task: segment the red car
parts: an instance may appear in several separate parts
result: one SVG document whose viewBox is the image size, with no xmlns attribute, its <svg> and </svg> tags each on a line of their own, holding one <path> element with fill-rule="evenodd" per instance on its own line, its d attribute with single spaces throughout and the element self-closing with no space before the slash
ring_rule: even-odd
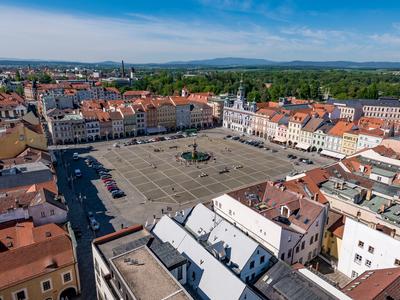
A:
<svg viewBox="0 0 400 300">
<path fill-rule="evenodd" d="M 109 191 L 111 191 L 115 189 L 117 189 L 119 188 L 115 185 L 111 185 L 113 186 L 108 186 L 107 189 Z"/>
<path fill-rule="evenodd" d="M 105 178 L 107 179 L 102 179 L 103 182 L 106 183 L 104 182 L 115 181 L 111 178 Z"/>
</svg>

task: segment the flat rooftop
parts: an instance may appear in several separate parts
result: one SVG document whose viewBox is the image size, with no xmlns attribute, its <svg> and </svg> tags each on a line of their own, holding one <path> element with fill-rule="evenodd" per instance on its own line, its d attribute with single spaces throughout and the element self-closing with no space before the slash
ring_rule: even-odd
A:
<svg viewBox="0 0 400 300">
<path fill-rule="evenodd" d="M 182 287 L 162 265 L 145 245 L 136 249 L 112 259 L 112 262 L 119 273 L 136 298 L 144 300 L 163 299 L 180 300 L 191 299 Z"/>
</svg>

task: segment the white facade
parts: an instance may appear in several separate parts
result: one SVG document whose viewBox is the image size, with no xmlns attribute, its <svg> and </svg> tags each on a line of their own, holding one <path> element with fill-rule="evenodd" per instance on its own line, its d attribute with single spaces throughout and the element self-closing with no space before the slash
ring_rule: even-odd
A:
<svg viewBox="0 0 400 300">
<path fill-rule="evenodd" d="M 383 137 L 374 136 L 360 133 L 358 137 L 357 147 L 357 151 L 361 150 L 365 148 L 373 148 L 381 144 Z"/>
<path fill-rule="evenodd" d="M 320 215 L 313 222 L 307 232 L 301 228 L 297 227 L 297 231 L 293 228 L 286 228 L 267 218 L 233 198 L 226 194 L 214 199 L 214 208 L 217 213 L 253 238 L 269 250 L 276 256 L 290 264 L 297 262 L 305 263 L 320 253 L 321 237 L 324 221 L 324 211 L 322 210 Z"/>
<path fill-rule="evenodd" d="M 342 143 L 343 137 L 342 139 L 342 136 L 329 135 L 330 134 L 326 135 L 325 141 L 323 149 L 339 153 L 341 153 Z"/>
<path fill-rule="evenodd" d="M 338 270 L 340 271 L 349 277 L 354 278 L 369 270 L 399 267 L 400 265 L 400 241 L 384 233 L 369 227 L 348 217 L 345 222 L 345 226 L 341 249 L 341 253 L 338 264 Z"/>
<path fill-rule="evenodd" d="M 244 88 L 241 83 L 238 91 L 237 98 L 234 102 L 232 106 L 227 100 L 224 105 L 223 120 L 223 127 L 242 133 L 253 134 L 253 128 L 255 123 L 256 113 L 256 104 L 246 102 L 244 91 Z"/>
</svg>

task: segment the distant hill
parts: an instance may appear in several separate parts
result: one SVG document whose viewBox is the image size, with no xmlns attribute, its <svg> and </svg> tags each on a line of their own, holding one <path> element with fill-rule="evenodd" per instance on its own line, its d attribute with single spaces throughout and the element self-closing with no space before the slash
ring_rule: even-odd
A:
<svg viewBox="0 0 400 300">
<path fill-rule="evenodd" d="M 400 62 L 375 62 L 331 61 L 303 61 L 299 60 L 291 61 L 275 61 L 263 59 L 251 58 L 228 57 L 207 59 L 202 60 L 180 61 L 173 61 L 165 63 L 146 63 L 138 64 L 125 62 L 126 68 L 131 66 L 169 68 L 173 67 L 182 68 L 204 68 L 209 67 L 220 68 L 251 67 L 271 67 L 294 68 L 327 68 L 350 69 L 400 69 Z M 119 67 L 122 63 L 113 61 L 106 61 L 91 63 L 82 62 L 60 61 L 25 59 L 14 59 L 0 58 L 0 66 L 24 66 L 28 65 L 35 66 L 61 66 L 68 67 L 75 66 L 98 67 Z"/>
<path fill-rule="evenodd" d="M 176 61 L 165 63 L 167 65 L 178 65 L 211 66 L 255 66 L 270 65 L 274 65 L 278 63 L 268 60 L 262 59 L 246 58 L 242 58 L 226 57 L 224 58 L 218 58 L 201 60 L 183 61 Z"/>
</svg>

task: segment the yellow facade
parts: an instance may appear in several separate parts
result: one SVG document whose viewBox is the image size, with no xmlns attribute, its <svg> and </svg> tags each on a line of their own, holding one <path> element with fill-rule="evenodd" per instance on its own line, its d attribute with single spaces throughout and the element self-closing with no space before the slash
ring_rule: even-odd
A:
<svg viewBox="0 0 400 300">
<path fill-rule="evenodd" d="M 342 240 L 341 238 L 335 235 L 331 232 L 325 229 L 324 236 L 322 243 L 322 250 L 323 254 L 327 254 L 327 255 L 336 259 L 337 260 L 339 259 L 341 246 Z"/>
<path fill-rule="evenodd" d="M 48 273 L 31 279 L 10 287 L 0 290 L 0 299 L 5 300 L 13 300 L 18 299 L 13 295 L 20 291 L 25 291 L 26 299 L 39 300 L 61 300 L 61 294 L 70 288 L 74 289 L 76 294 L 80 294 L 80 288 L 78 284 L 79 280 L 77 270 L 77 265 L 73 264 Z M 50 289 L 46 291 L 43 290 L 43 283 L 50 280 Z M 71 280 L 67 282 L 64 282 L 64 274 L 70 273 Z"/>
<path fill-rule="evenodd" d="M 44 134 L 35 132 L 24 125 L 25 124 L 19 123 L 16 127 L 8 129 L 7 132 L 0 135 L 0 159 L 12 158 L 18 155 L 22 152 L 29 147 L 35 148 L 41 150 L 47 150 L 47 142 L 46 138 Z"/>
<path fill-rule="evenodd" d="M 343 154 L 350 155 L 356 152 L 357 146 L 358 136 L 357 134 L 349 133 L 345 133 L 343 134 L 342 147 L 342 151 L 341 151 Z"/>
</svg>

